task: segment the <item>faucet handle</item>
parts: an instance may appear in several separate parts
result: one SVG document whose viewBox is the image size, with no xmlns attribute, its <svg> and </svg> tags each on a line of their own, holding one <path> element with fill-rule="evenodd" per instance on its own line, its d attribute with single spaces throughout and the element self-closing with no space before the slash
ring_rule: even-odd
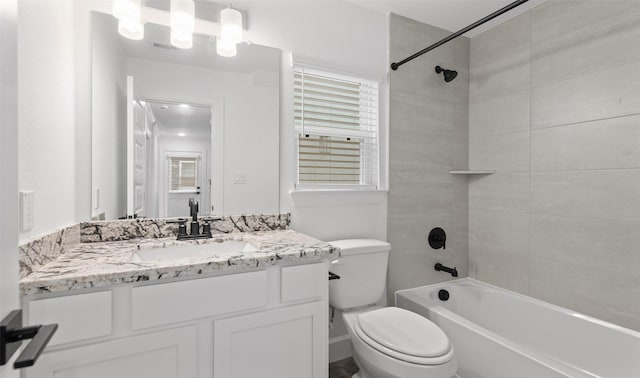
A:
<svg viewBox="0 0 640 378">
<path fill-rule="evenodd" d="M 182 218 L 177 219 L 179 220 L 171 221 L 166 221 L 166 223 L 176 223 L 179 225 L 178 228 L 178 238 L 180 238 L 186 235 L 186 219 Z"/>
</svg>

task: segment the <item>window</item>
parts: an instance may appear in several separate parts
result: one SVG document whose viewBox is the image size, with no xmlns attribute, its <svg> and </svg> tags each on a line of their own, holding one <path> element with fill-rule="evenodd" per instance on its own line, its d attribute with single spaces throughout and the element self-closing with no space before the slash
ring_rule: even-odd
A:
<svg viewBox="0 0 640 378">
<path fill-rule="evenodd" d="M 378 158 L 378 84 L 374 82 L 297 67 L 294 70 L 294 109 L 297 140 L 297 188 L 328 188 L 377 189 L 379 181 Z"/>
<path fill-rule="evenodd" d="M 197 183 L 198 159 L 194 157 L 179 157 L 173 156 L 168 158 L 169 166 L 169 176 L 170 192 L 191 192 L 197 190 Z"/>
</svg>

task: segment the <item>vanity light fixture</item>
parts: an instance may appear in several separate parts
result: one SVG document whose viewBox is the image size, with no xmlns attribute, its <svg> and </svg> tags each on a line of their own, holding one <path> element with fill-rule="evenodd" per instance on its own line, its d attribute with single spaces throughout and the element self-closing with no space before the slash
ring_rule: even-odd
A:
<svg viewBox="0 0 640 378">
<path fill-rule="evenodd" d="M 195 21 L 195 4 L 193 0 L 171 0 L 170 7 L 171 44 L 177 48 L 188 49 L 192 47 L 193 43 L 193 36 Z"/>
<path fill-rule="evenodd" d="M 144 36 L 143 14 L 151 22 L 166 26 L 165 16 L 159 16 L 157 12 L 165 12 L 151 7 L 142 6 L 142 0 L 112 0 L 112 13 L 119 20 L 118 30 L 121 35 L 131 40 L 142 40 Z M 219 56 L 232 57 L 237 55 L 237 44 L 243 42 L 243 18 L 241 12 L 230 6 L 220 11 L 219 20 L 219 34 L 210 26 L 206 24 L 198 26 L 198 34 L 202 34 L 216 37 L 216 50 Z M 195 0 L 170 0 L 169 25 L 171 29 L 171 45 L 176 48 L 185 49 L 193 48 L 193 35 L 196 30 L 195 7 Z"/>
<path fill-rule="evenodd" d="M 119 20 L 118 25 L 118 33 L 129 39 L 136 40 L 142 40 L 144 37 L 144 28 L 141 17 L 142 13 L 142 9 L 141 0 L 114 0 L 112 6 L 113 15 Z"/>
</svg>

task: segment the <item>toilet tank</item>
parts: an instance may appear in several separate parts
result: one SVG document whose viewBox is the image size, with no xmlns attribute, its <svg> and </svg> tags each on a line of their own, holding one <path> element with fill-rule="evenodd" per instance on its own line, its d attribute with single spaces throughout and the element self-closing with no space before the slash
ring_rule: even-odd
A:
<svg viewBox="0 0 640 378">
<path fill-rule="evenodd" d="M 341 252 L 341 257 L 331 263 L 329 270 L 342 278 L 329 281 L 329 304 L 338 309 L 343 309 L 359 307 L 374 304 L 381 298 L 384 293 L 390 244 L 386 242 L 370 239 L 350 239 L 328 242 L 330 244 L 339 248 Z"/>
</svg>

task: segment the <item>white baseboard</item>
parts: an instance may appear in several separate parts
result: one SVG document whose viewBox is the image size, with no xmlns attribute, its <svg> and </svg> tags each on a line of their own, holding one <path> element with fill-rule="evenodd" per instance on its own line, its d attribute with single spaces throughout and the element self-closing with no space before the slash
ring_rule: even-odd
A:
<svg viewBox="0 0 640 378">
<path fill-rule="evenodd" d="M 349 335 L 344 335 L 342 336 L 336 337 L 329 340 L 329 361 L 330 363 L 344 359 L 352 356 L 351 343 Z"/>
</svg>

